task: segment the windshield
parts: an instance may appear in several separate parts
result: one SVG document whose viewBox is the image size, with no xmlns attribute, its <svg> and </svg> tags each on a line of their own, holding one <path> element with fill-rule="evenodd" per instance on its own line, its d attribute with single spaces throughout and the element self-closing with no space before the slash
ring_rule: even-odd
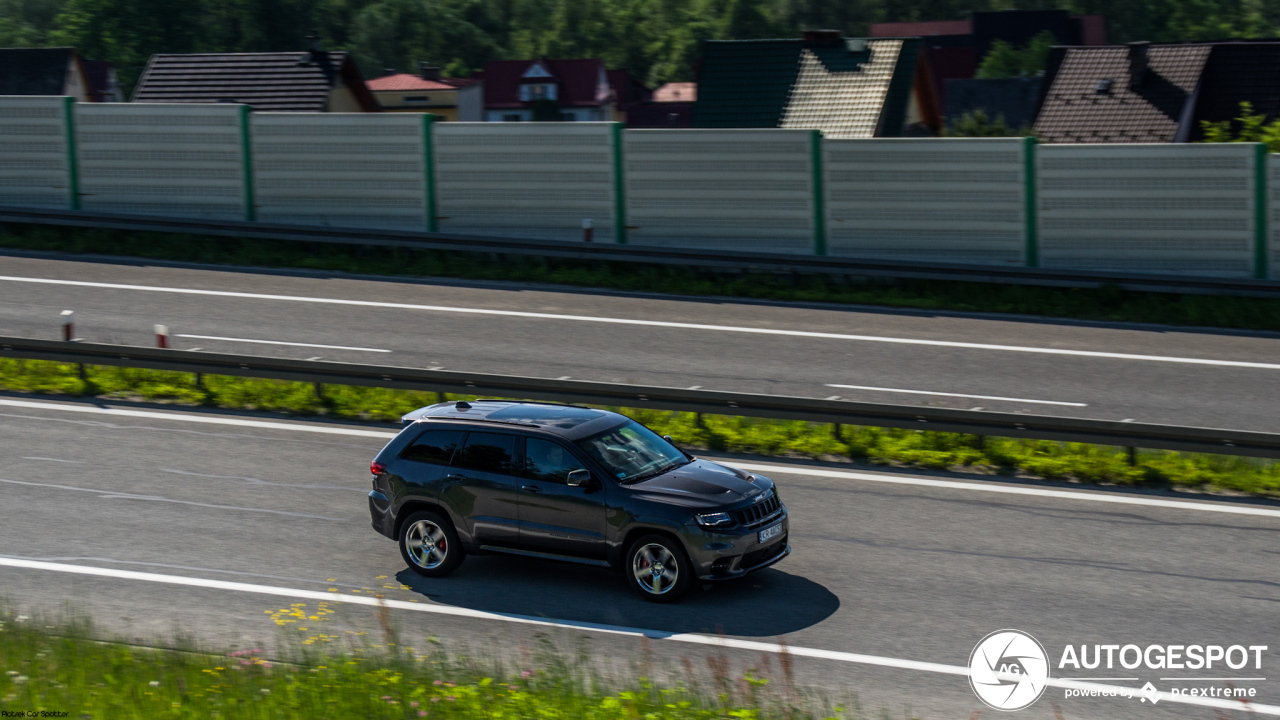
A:
<svg viewBox="0 0 1280 720">
<path fill-rule="evenodd" d="M 678 449 L 639 423 L 633 421 L 622 426 L 599 435 L 576 441 L 579 447 L 623 483 L 634 481 L 646 476 L 656 475 L 689 462 L 688 458 Z"/>
</svg>

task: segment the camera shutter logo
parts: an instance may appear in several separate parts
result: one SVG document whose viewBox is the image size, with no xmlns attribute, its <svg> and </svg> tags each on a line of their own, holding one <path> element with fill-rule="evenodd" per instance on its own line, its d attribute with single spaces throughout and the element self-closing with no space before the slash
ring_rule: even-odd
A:
<svg viewBox="0 0 1280 720">
<path fill-rule="evenodd" d="M 1031 636 L 1018 630 L 1007 629 L 990 633 L 975 646 L 969 661 L 969 676 L 970 684 L 976 695 L 987 705 L 997 710 L 1012 711 L 1023 709 L 1035 703 L 1045 691 L 1049 674 L 1048 656 L 1042 645 Z"/>
</svg>

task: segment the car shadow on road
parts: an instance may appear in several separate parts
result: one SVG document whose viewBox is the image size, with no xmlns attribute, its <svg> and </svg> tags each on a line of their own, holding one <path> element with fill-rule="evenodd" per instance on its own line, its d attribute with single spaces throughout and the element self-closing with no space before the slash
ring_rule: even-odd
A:
<svg viewBox="0 0 1280 720">
<path fill-rule="evenodd" d="M 573 623 L 593 623 L 654 631 L 654 635 L 694 632 L 752 637 L 771 637 L 790 633 L 815 625 L 835 613 L 841 604 L 837 596 L 818 583 L 775 566 L 743 578 L 694 588 L 684 599 L 671 605 L 645 602 L 626 587 L 620 574 L 612 570 L 551 561 L 502 556 L 469 556 L 460 568 L 444 579 L 424 578 L 407 569 L 396 574 L 397 581 L 437 603 L 495 613 L 526 616 Z"/>
</svg>

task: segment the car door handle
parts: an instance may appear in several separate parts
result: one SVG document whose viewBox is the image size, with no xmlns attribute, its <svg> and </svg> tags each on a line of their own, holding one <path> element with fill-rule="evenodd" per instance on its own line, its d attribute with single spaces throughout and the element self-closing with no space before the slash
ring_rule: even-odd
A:
<svg viewBox="0 0 1280 720">
<path fill-rule="evenodd" d="M 520 488 L 522 491 L 534 493 L 541 493 L 542 491 L 541 487 L 530 485 L 525 485 Z"/>
</svg>

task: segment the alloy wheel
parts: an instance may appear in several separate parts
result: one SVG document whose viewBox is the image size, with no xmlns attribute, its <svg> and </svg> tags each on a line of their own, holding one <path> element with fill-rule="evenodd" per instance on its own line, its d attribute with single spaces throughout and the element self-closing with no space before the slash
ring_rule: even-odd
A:
<svg viewBox="0 0 1280 720">
<path fill-rule="evenodd" d="M 634 555 L 632 571 L 639 586 L 648 593 L 655 595 L 661 595 L 671 590 L 677 582 L 679 570 L 676 559 L 669 549 L 660 544 L 650 543 L 640 548 Z"/>
<path fill-rule="evenodd" d="M 446 535 L 437 524 L 428 520 L 418 520 L 406 532 L 405 544 L 409 554 L 414 563 L 425 569 L 433 569 L 439 567 L 446 559 L 448 552 L 448 541 Z"/>
</svg>

